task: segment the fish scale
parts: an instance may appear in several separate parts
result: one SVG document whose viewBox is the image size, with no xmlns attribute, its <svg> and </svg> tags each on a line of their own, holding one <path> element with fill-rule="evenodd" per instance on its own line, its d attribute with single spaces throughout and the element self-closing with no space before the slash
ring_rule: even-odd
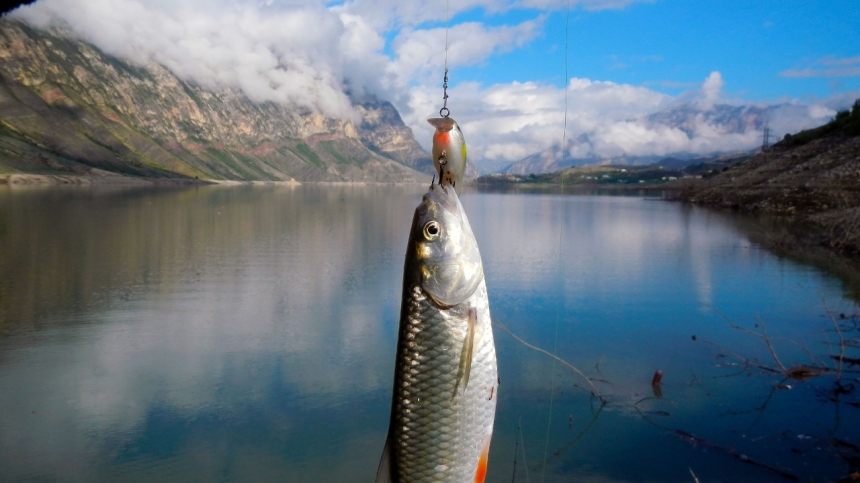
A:
<svg viewBox="0 0 860 483">
<path fill-rule="evenodd" d="M 405 370 L 397 372 L 395 385 L 399 390 L 395 397 L 401 402 L 394 407 L 400 423 L 393 431 L 395 451 L 400 473 L 418 476 L 408 481 L 421 482 L 464 482 L 463 475 L 475 475 L 481 449 L 482 437 L 487 431 L 487 420 L 491 431 L 496 399 L 490 392 L 496 386 L 495 353 L 490 325 L 481 328 L 482 338 L 473 356 L 472 369 L 468 386 L 462 396 L 454 397 L 461 346 L 466 332 L 467 314 L 456 314 L 454 310 L 440 311 L 418 287 L 414 287 L 408 302 L 410 314 L 400 334 L 407 340 L 397 358 L 406 362 Z M 474 305 L 487 307 L 486 287 L 483 281 L 473 297 Z M 489 320 L 488 309 L 478 320 Z M 448 466 L 446 470 L 439 471 L 439 466 Z"/>
<path fill-rule="evenodd" d="M 461 483 L 482 482 L 492 433 L 498 386 L 496 359 L 486 287 L 477 245 L 459 201 L 451 187 L 434 186 L 416 210 L 404 271 L 404 283 L 389 433 L 376 481 L 404 483 Z M 441 249 L 421 238 L 421 228 L 438 221 L 441 234 Z"/>
</svg>

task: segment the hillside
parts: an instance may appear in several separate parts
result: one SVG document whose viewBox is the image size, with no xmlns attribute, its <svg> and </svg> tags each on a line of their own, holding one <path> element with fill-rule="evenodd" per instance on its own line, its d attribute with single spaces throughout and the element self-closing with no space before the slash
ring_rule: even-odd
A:
<svg viewBox="0 0 860 483">
<path fill-rule="evenodd" d="M 0 18 L 0 173 L 69 174 L 89 176 L 112 175 L 161 178 L 226 180 L 416 182 L 430 177 L 415 170 L 432 171 L 432 162 L 390 103 L 373 99 L 354 100 L 354 107 L 362 122 L 332 118 L 272 102 L 256 103 L 236 89 L 209 90 L 182 80 L 160 64 L 137 66 L 110 56 L 59 31 L 43 32 L 16 21 Z"/>
<path fill-rule="evenodd" d="M 790 135 L 770 148 L 707 178 L 692 180 L 679 180 L 674 187 L 678 190 L 674 198 L 700 204 L 725 207 L 744 212 L 773 214 L 789 216 L 812 229 L 802 242 L 817 245 L 848 254 L 860 254 L 860 99 L 850 111 L 839 112 L 834 120 L 822 126 Z"/>
<path fill-rule="evenodd" d="M 554 185 L 577 186 L 575 185 L 635 189 L 647 188 L 660 189 L 677 179 L 701 176 L 708 177 L 748 158 L 752 153 L 742 152 L 710 157 L 694 158 L 687 160 L 680 160 L 673 158 L 664 158 L 646 166 L 627 164 L 619 164 L 579 166 L 564 169 L 549 173 L 521 175 L 523 174 L 497 173 L 483 176 L 477 179 L 477 183 L 483 185 L 517 185 L 523 187 L 533 186 L 537 187 Z"/>
</svg>

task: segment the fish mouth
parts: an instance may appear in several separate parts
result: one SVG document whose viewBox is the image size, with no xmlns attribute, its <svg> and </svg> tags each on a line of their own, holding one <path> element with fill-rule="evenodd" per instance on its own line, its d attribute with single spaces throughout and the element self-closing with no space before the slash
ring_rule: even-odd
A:
<svg viewBox="0 0 860 483">
<path fill-rule="evenodd" d="M 462 210 L 456 193 L 452 186 L 444 185 L 440 185 L 434 183 L 423 197 L 422 206 L 425 212 L 430 210 L 431 205 L 437 205 L 450 214 L 457 217 L 462 218 Z"/>
</svg>

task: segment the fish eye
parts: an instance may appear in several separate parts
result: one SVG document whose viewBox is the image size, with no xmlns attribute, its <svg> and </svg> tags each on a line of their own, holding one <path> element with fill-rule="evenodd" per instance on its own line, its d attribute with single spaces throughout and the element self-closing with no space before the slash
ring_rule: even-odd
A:
<svg viewBox="0 0 860 483">
<path fill-rule="evenodd" d="M 439 238 L 441 230 L 441 227 L 437 221 L 429 221 L 424 225 L 423 232 L 425 239 L 429 241 L 433 241 Z"/>
</svg>

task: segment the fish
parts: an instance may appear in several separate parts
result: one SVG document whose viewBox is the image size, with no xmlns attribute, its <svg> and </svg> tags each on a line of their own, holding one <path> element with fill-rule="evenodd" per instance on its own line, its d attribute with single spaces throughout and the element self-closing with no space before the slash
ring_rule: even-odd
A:
<svg viewBox="0 0 860 483">
<path fill-rule="evenodd" d="M 499 384 L 496 356 L 487 292 L 480 252 L 469 222 L 453 186 L 433 183 L 415 210 L 404 263 L 403 288 L 389 429 L 375 483 L 483 483 L 486 476 Z"/>
<path fill-rule="evenodd" d="M 432 155 L 435 168 L 440 178 L 440 184 L 454 186 L 456 193 L 460 193 L 467 160 L 467 152 L 465 140 L 462 132 L 455 120 L 449 117 L 427 119 L 429 123 L 436 128 L 433 136 Z"/>
</svg>

